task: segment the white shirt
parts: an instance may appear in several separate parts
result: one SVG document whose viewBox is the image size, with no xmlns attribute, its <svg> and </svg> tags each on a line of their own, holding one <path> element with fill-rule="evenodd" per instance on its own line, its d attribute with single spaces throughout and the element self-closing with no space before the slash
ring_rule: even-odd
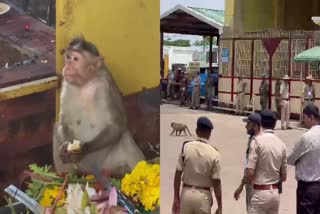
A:
<svg viewBox="0 0 320 214">
<path fill-rule="evenodd" d="M 309 182 L 316 181 L 320 181 L 320 124 L 312 127 L 309 131 L 302 135 L 298 143 L 296 143 L 293 150 L 288 157 L 288 164 L 296 166 L 296 179 L 302 181 Z"/>
<path fill-rule="evenodd" d="M 289 91 L 288 84 L 287 84 L 284 82 L 283 81 L 280 87 L 280 91 L 281 97 L 283 99 L 289 99 Z"/>
</svg>

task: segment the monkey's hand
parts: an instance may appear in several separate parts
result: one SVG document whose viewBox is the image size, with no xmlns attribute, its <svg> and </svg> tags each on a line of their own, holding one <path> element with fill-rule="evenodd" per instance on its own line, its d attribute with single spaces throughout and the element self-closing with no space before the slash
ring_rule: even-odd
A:
<svg viewBox="0 0 320 214">
<path fill-rule="evenodd" d="M 64 164 L 65 163 L 76 163 L 83 159 L 83 158 L 87 153 L 87 145 L 83 143 L 80 143 L 80 149 L 75 152 L 71 152 L 73 151 L 68 150 L 69 142 L 64 142 L 60 147 L 60 157 Z"/>
</svg>

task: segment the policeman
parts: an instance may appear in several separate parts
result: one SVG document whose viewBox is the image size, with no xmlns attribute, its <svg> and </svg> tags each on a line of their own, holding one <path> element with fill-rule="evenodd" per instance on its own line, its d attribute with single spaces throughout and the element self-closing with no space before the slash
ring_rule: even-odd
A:
<svg viewBox="0 0 320 214">
<path fill-rule="evenodd" d="M 184 73 L 183 71 L 181 80 L 180 93 L 180 106 L 184 106 L 186 103 L 188 95 L 187 90 L 189 85 L 189 81 L 187 77 L 186 76 L 185 71 Z"/>
<path fill-rule="evenodd" d="M 239 79 L 237 87 L 237 91 L 236 106 L 236 114 L 243 114 L 244 112 L 244 106 L 245 92 L 246 84 L 241 76 L 239 76 L 238 79 Z"/>
<path fill-rule="evenodd" d="M 194 78 L 194 84 L 192 94 L 192 107 L 191 105 L 190 109 L 199 109 L 200 107 L 200 93 L 201 81 L 200 72 L 198 71 L 197 70 L 196 75 Z"/>
<path fill-rule="evenodd" d="M 268 109 L 269 91 L 269 85 L 265 79 L 265 75 L 263 75 L 262 78 L 262 80 L 259 88 L 260 100 L 261 109 L 262 111 L 266 109 L 267 107 Z"/>
<path fill-rule="evenodd" d="M 277 117 L 279 117 L 280 119 L 281 113 L 281 96 L 280 92 L 281 84 L 280 78 L 278 78 L 276 79 L 275 88 L 275 101 L 277 113 Z"/>
<path fill-rule="evenodd" d="M 312 75 L 308 75 L 305 80 L 305 83 L 302 89 L 301 102 L 301 108 L 300 119 L 300 123 L 302 123 L 303 119 L 303 109 L 310 104 L 314 104 L 315 94 L 315 88 L 313 84 L 312 83 Z"/>
<path fill-rule="evenodd" d="M 275 128 L 277 119 L 275 114 L 271 110 L 266 110 L 261 113 L 261 123 L 262 129 L 261 134 L 254 138 L 251 144 L 246 171 L 245 182 L 253 185 L 253 192 L 249 203 L 248 214 L 278 214 L 280 202 L 279 189 L 279 182 L 285 182 L 287 175 L 287 165 L 286 146 L 274 133 L 274 128 Z"/>
<path fill-rule="evenodd" d="M 253 137 L 259 136 L 257 135 L 260 134 L 261 122 L 261 117 L 260 115 L 256 113 L 252 113 L 248 118 L 243 119 L 244 123 L 245 121 L 246 123 L 247 134 L 249 135 L 248 145 L 247 143 L 246 155 L 245 164 L 244 170 L 245 169 L 247 164 L 250 147 Z M 236 190 L 234 194 L 234 197 L 237 201 L 238 200 L 242 191 L 244 186 L 246 187 L 246 201 L 247 211 L 248 209 L 249 202 L 252 194 L 252 189 L 253 188 L 251 184 L 245 184 L 245 179 L 243 176 L 243 178 L 240 185 Z"/>
<path fill-rule="evenodd" d="M 182 149 L 177 166 L 174 181 L 174 190 L 173 213 L 176 214 L 210 214 L 213 201 L 211 189 L 213 187 L 217 201 L 218 207 L 215 214 L 222 214 L 222 208 L 221 184 L 220 177 L 220 155 L 216 148 L 209 144 L 209 140 L 213 126 L 210 120 L 205 117 L 200 117 L 197 122 L 197 127 L 196 132 L 199 139 L 192 141 L 188 141 L 183 144 Z M 180 196 L 180 185 L 182 179 L 183 187 Z"/>
<path fill-rule="evenodd" d="M 286 123 L 286 127 L 287 129 L 291 129 L 290 124 L 289 126 L 290 112 L 290 102 L 289 97 L 290 99 L 289 83 L 290 77 L 286 74 L 284 78 L 280 88 L 281 102 L 281 129 L 283 130 L 285 129 L 284 124 L 285 123 Z"/>
<path fill-rule="evenodd" d="M 213 75 L 212 73 L 208 73 L 208 76 L 205 83 L 206 93 L 207 109 L 208 111 L 212 110 L 212 98 L 216 97 L 215 96 L 214 80 Z"/>
</svg>

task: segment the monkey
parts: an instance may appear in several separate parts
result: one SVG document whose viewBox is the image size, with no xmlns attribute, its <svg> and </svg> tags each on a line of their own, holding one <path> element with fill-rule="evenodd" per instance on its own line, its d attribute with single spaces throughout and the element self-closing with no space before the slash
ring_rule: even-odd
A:
<svg viewBox="0 0 320 214">
<path fill-rule="evenodd" d="M 176 136 L 177 136 L 179 131 L 179 137 L 181 134 L 183 130 L 186 136 L 187 135 L 186 130 L 187 130 L 191 137 L 191 135 L 192 135 L 189 130 L 187 126 L 188 125 L 177 123 L 173 123 L 175 122 L 171 123 L 171 126 L 173 130 L 172 131 L 170 135 L 171 135 L 175 134 L 173 133 L 176 132 Z"/>
<path fill-rule="evenodd" d="M 91 172 L 95 168 L 108 171 L 112 177 L 119 178 L 123 177 L 126 173 L 130 173 L 138 162 L 146 158 L 134 140 L 127 126 L 127 118 L 121 93 L 97 48 L 94 44 L 86 40 L 82 36 L 73 39 L 69 44 L 68 48 L 64 50 L 65 62 L 62 72 L 62 87 L 60 97 L 60 108 L 59 121 L 54 125 L 53 144 L 53 148 L 54 166 L 58 174 Z M 71 153 L 68 149 L 68 142 L 72 142 L 75 140 L 80 142 L 79 149 L 77 153 Z"/>
</svg>

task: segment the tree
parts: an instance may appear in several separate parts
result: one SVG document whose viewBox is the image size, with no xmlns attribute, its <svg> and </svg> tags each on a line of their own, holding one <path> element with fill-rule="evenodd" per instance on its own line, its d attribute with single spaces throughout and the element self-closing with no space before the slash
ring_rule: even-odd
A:
<svg viewBox="0 0 320 214">
<path fill-rule="evenodd" d="M 165 40 L 164 39 L 163 44 L 166 46 L 174 46 L 187 47 L 191 46 L 190 41 L 191 40 L 186 40 L 181 39 L 173 41 Z"/>
<path fill-rule="evenodd" d="M 194 46 L 197 46 L 210 45 L 210 38 L 211 37 L 207 36 L 202 40 L 198 40 L 193 43 Z M 216 45 L 217 43 L 217 37 L 213 37 L 213 45 Z"/>
</svg>

